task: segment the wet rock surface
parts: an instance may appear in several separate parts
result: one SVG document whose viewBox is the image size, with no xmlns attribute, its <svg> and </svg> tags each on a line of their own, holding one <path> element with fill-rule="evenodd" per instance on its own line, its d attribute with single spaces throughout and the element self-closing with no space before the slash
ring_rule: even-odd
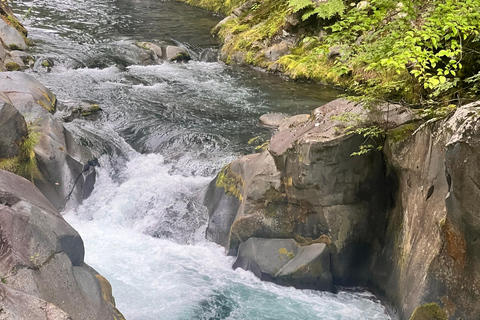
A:
<svg viewBox="0 0 480 320">
<path fill-rule="evenodd" d="M 365 285 L 376 292 L 391 307 L 390 312 L 406 320 L 418 309 L 416 316 L 433 308 L 447 317 L 473 319 L 479 312 L 480 292 L 478 266 L 480 257 L 475 246 L 479 234 L 476 204 L 479 177 L 475 168 L 480 156 L 478 102 L 457 109 L 451 117 L 431 125 L 421 125 L 410 110 L 397 105 L 383 105 L 373 112 L 367 111 L 360 105 L 339 99 L 318 108 L 309 116 L 299 116 L 284 120 L 272 121 L 266 116 L 261 122 L 274 122 L 280 129 L 272 138 L 267 151 L 244 157 L 229 164 L 210 186 L 210 194 L 217 193 L 216 197 L 207 199 L 206 204 L 212 209 L 210 221 L 224 219 L 222 226 L 216 226 L 214 234 L 221 234 L 222 241 L 210 238 L 226 247 L 229 253 L 238 256 L 234 266 L 250 270 L 261 278 L 280 283 L 278 261 L 273 243 L 285 241 L 304 245 L 323 244 L 331 253 L 327 269 L 331 273 L 333 284 L 345 286 Z M 380 151 L 375 149 L 359 156 L 351 156 L 366 139 L 361 135 L 344 133 L 352 124 L 361 127 L 380 126 L 387 131 L 386 138 L 370 142 L 385 147 Z M 214 200 L 229 197 L 230 206 Z M 295 280 L 289 278 L 284 284 L 295 285 Z M 354 116 L 346 119 L 345 114 Z"/>
</svg>

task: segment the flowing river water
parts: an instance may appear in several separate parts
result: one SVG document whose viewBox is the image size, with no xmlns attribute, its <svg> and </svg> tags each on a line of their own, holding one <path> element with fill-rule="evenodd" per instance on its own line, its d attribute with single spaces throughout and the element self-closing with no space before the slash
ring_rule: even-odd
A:
<svg viewBox="0 0 480 320">
<path fill-rule="evenodd" d="M 381 304 L 368 292 L 342 292 L 335 294 L 283 287 L 260 281 L 247 271 L 231 269 L 233 258 L 225 256 L 223 249 L 203 239 L 208 215 L 202 204 L 202 194 L 209 182 L 223 165 L 242 155 L 253 152 L 255 147 L 246 143 L 255 136 L 259 142 L 268 139 L 272 132 L 258 126 L 258 117 L 264 113 L 277 112 L 288 114 L 308 113 L 314 108 L 335 98 L 339 92 L 319 85 L 292 83 L 253 69 L 195 61 L 184 64 L 151 61 L 149 54 L 135 45 L 138 40 L 178 45 L 188 49 L 194 57 L 204 48 L 218 48 L 218 40 L 209 35 L 210 30 L 221 18 L 208 12 L 175 2 L 155 0 L 36 0 L 32 1 L 13 1 L 14 12 L 23 20 L 35 45 L 31 51 L 37 60 L 32 70 L 26 71 L 53 91 L 61 104 L 74 104 L 84 100 L 98 103 L 103 111 L 98 120 L 76 120 L 65 125 L 81 143 L 90 148 L 100 161 L 96 186 L 92 196 L 79 207 L 65 212 L 65 217 L 82 235 L 86 248 L 86 262 L 111 281 L 118 307 L 129 320 L 203 320 L 372 319 L 390 319 Z M 50 58 L 55 64 L 49 73 L 41 64 L 44 58 Z"/>
</svg>

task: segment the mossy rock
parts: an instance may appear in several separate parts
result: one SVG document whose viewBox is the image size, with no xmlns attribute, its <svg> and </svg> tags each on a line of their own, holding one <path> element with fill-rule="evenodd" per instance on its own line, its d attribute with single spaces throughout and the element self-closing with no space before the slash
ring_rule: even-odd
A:
<svg viewBox="0 0 480 320">
<path fill-rule="evenodd" d="M 216 179 L 216 187 L 220 188 L 224 188 L 226 194 L 238 198 L 241 202 L 243 199 L 242 192 L 244 183 L 243 178 L 232 171 L 230 163 L 220 171 Z"/>
<path fill-rule="evenodd" d="M 17 71 L 21 70 L 21 68 L 19 64 L 15 62 L 9 62 L 5 64 L 5 67 L 7 71 Z"/>
<path fill-rule="evenodd" d="M 429 303 L 420 306 L 416 308 L 411 317 L 410 320 L 448 320 L 448 317 L 444 310 L 436 303 Z"/>
</svg>

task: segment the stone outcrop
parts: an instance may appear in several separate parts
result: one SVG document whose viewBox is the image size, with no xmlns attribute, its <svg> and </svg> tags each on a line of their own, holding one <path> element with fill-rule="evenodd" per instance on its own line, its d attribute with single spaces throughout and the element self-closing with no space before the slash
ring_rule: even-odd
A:
<svg viewBox="0 0 480 320">
<path fill-rule="evenodd" d="M 4 101 L 0 101 L 0 159 L 14 157 L 18 155 L 20 143 L 27 134 L 27 125 L 21 113 L 11 104 Z"/>
<path fill-rule="evenodd" d="M 3 283 L 0 287 L 0 300 L 2 304 L 0 318 L 34 319 L 122 319 L 113 317 L 118 314 L 112 302 L 107 302 L 104 298 L 104 289 L 94 270 L 84 263 L 84 243 L 78 234 L 62 217 L 56 209 L 31 182 L 12 173 L 0 169 L 0 276 Z M 43 316 L 35 316 L 43 310 Z M 13 315 L 10 318 L 4 315 Z"/>
<path fill-rule="evenodd" d="M 458 108 L 450 118 L 423 127 L 413 135 L 407 134 L 400 139 L 394 134 L 387 139 L 385 153 L 389 163 L 389 170 L 395 174 L 398 187 L 395 200 L 395 207 L 388 213 L 387 220 L 385 243 L 378 256 L 372 276 L 372 286 L 393 305 L 397 307 L 398 314 L 410 316 L 418 306 L 430 305 L 424 310 L 443 310 L 447 319 L 476 319 L 480 313 L 480 253 L 478 249 L 478 239 L 480 239 L 480 216 L 477 209 L 480 199 L 478 162 L 480 158 L 480 122 L 478 110 L 479 102 Z"/>
<path fill-rule="evenodd" d="M 185 49 L 175 46 L 170 45 L 162 46 L 157 45 L 149 42 L 139 42 L 135 44 L 141 48 L 151 51 L 154 56 L 154 60 L 163 60 L 181 62 L 185 62 L 191 59 L 190 55 Z"/>
<path fill-rule="evenodd" d="M 40 134 L 40 138 L 34 149 L 35 156 L 40 174 L 34 181 L 37 186 L 54 205 L 58 209 L 63 208 L 70 200 L 74 204 L 79 203 L 91 193 L 95 179 L 95 175 L 93 157 L 89 150 L 77 144 L 71 134 L 53 114 L 56 110 L 56 98 L 54 94 L 31 76 L 21 72 L 2 72 L 0 76 L 0 91 L 3 91 L 11 104 L 33 124 L 32 130 L 36 130 Z M 18 139 L 14 136 L 13 140 Z"/>
<path fill-rule="evenodd" d="M 332 276 L 330 272 L 330 260 L 329 251 L 324 243 L 316 243 L 304 246 L 300 246 L 297 242 L 292 239 L 250 238 L 239 246 L 239 253 L 233 267 L 234 269 L 239 268 L 252 271 L 255 275 L 261 279 L 285 285 L 292 285 L 298 288 L 310 288 L 322 290 L 332 290 Z"/>
<path fill-rule="evenodd" d="M 331 254 L 328 268 L 335 285 L 366 285 L 391 306 L 391 313 L 401 319 L 409 319 L 416 309 L 416 316 L 427 312 L 440 313 L 451 319 L 474 319 L 480 312 L 479 255 L 476 244 L 480 236 L 478 207 L 480 177 L 476 168 L 480 157 L 480 128 L 478 104 L 472 104 L 457 109 L 454 115 L 445 120 L 421 125 L 411 112 L 397 105 L 386 105 L 367 112 L 362 106 L 339 99 L 318 108 L 307 118 L 303 115 L 284 120 L 271 121 L 266 117 L 264 123 L 271 122 L 280 128 L 271 140 L 267 151 L 243 157 L 225 166 L 208 188 L 205 199 L 210 216 L 206 237 L 224 246 L 229 253 L 238 256 L 236 266 L 251 270 L 261 278 L 279 283 L 275 258 L 265 265 L 259 264 L 252 247 L 251 239 L 289 239 L 300 246 L 322 244 Z M 351 156 L 366 140 L 361 134 L 346 134 L 344 130 L 352 125 L 367 127 L 375 125 L 386 129 L 385 140 L 380 137 L 366 142 L 373 145 L 372 150 L 359 156 Z M 260 246 L 258 255 L 277 257 L 278 247 Z"/>
</svg>

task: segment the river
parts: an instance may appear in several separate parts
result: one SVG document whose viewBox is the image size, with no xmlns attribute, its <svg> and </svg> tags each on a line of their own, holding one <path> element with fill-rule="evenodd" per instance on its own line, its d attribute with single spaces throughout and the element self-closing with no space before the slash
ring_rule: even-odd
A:
<svg viewBox="0 0 480 320">
<path fill-rule="evenodd" d="M 341 292 L 336 294 L 283 287 L 260 281 L 249 272 L 230 269 L 234 258 L 226 256 L 223 249 L 203 239 L 208 215 L 202 204 L 202 194 L 209 182 L 223 165 L 242 155 L 254 152 L 255 146 L 247 142 L 256 136 L 259 143 L 268 140 L 272 132 L 258 125 L 258 117 L 264 113 L 277 112 L 288 114 L 308 113 L 314 108 L 338 96 L 337 90 L 318 85 L 293 83 L 251 68 L 227 66 L 222 63 L 207 63 L 194 60 L 184 64 L 151 61 L 147 52 L 134 44 L 140 40 L 183 46 L 195 56 L 204 48 L 218 48 L 218 40 L 209 35 L 210 30 L 222 17 L 176 2 L 153 0 L 53 0 L 13 1 L 12 7 L 26 26 L 35 45 L 31 50 L 36 59 L 33 69 L 26 71 L 56 93 L 60 105 L 87 101 L 98 103 L 103 111 L 97 121 L 77 120 L 64 124 L 82 144 L 90 148 L 100 161 L 95 189 L 91 197 L 78 207 L 64 212 L 66 219 L 78 230 L 85 242 L 87 262 L 111 282 L 118 307 L 129 320 L 202 320 L 372 319 L 390 319 L 381 304 L 368 292 Z M 49 73 L 41 62 L 48 57 L 55 63 Z"/>
</svg>

